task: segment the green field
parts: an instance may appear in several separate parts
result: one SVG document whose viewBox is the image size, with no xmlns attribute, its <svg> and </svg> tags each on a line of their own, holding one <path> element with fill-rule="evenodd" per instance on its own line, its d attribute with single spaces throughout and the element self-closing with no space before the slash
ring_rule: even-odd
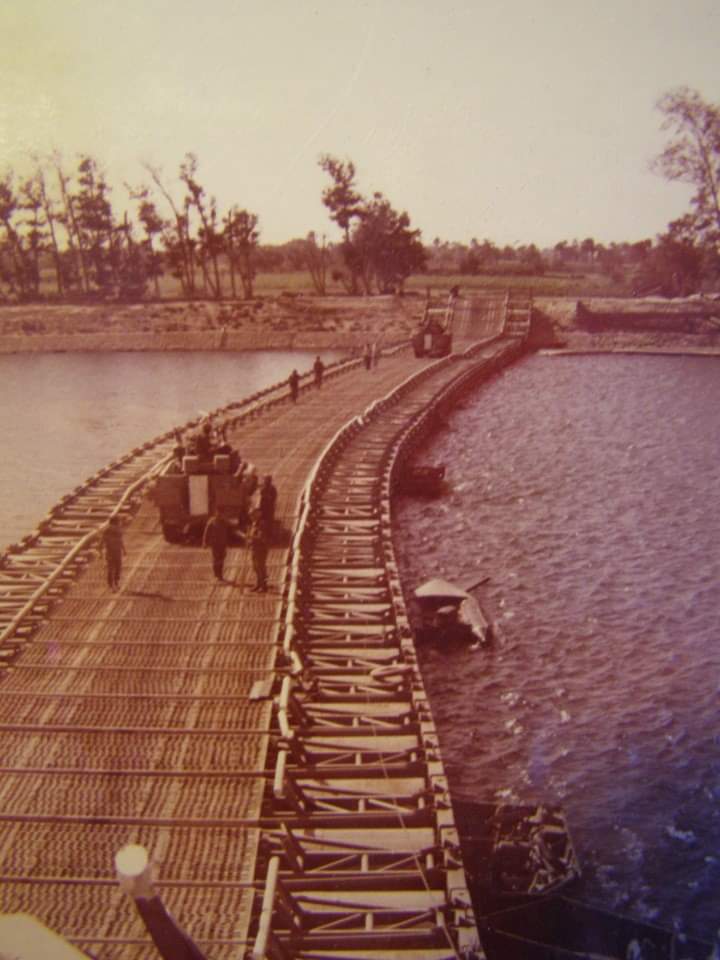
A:
<svg viewBox="0 0 720 960">
<path fill-rule="evenodd" d="M 627 292 L 604 275 L 553 274 L 542 276 L 521 276 L 509 274 L 485 275 L 456 275 L 420 274 L 409 277 L 405 284 L 405 293 L 425 296 L 429 291 L 432 296 L 439 297 L 444 295 L 455 285 L 460 287 L 461 294 L 503 291 L 529 291 L 536 296 L 556 297 L 605 296 L 622 296 Z M 283 293 L 294 294 L 314 295 L 314 290 L 308 273 L 303 271 L 259 273 L 255 279 L 254 295 L 258 297 L 276 297 Z M 171 298 L 181 298 L 182 292 L 178 282 L 172 278 L 165 278 L 161 283 L 161 296 Z M 332 296 L 344 296 L 346 292 L 342 284 L 328 280 L 327 295 Z M 230 284 L 223 278 L 225 294 L 229 299 Z"/>
<path fill-rule="evenodd" d="M 500 291 L 506 290 L 528 292 L 536 296 L 554 297 L 605 296 L 621 296 L 626 294 L 625 289 L 602 274 L 585 275 L 569 274 L 549 274 L 542 276 L 531 276 L 507 274 L 484 275 L 422 275 L 410 277 L 406 283 L 406 291 L 411 292 L 419 291 L 424 292 L 429 288 L 436 294 L 448 290 L 455 285 L 459 286 L 461 293 Z"/>
<path fill-rule="evenodd" d="M 554 273 L 541 276 L 520 275 L 508 273 L 472 275 L 427 273 L 412 276 L 405 282 L 405 294 L 442 297 L 454 286 L 459 286 L 461 294 L 506 291 L 532 292 L 534 296 L 556 297 L 619 296 L 627 295 L 627 289 L 601 274 L 566 274 Z M 255 279 L 253 292 L 255 297 L 272 298 L 285 293 L 295 295 L 316 295 L 307 271 L 277 272 L 260 272 Z M 160 298 L 164 300 L 184 300 L 181 284 L 177 279 L 166 273 L 159 281 Z M 52 301 L 55 295 L 54 276 L 51 269 L 43 267 L 41 293 Z M 343 285 L 328 278 L 327 296 L 346 296 L 346 291 Z M 224 299 L 232 299 L 229 274 L 221 269 Z M 205 299 L 200 275 L 198 277 L 196 299 Z M 154 300 L 154 285 L 148 284 L 145 300 Z M 242 299 L 242 286 L 237 279 L 238 299 Z"/>
</svg>

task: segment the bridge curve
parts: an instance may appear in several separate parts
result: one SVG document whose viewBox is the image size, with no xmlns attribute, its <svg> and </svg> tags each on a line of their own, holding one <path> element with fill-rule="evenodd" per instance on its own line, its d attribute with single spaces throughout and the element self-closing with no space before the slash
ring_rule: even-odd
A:
<svg viewBox="0 0 720 960">
<path fill-rule="evenodd" d="M 244 549 L 231 551 L 227 567 L 233 586 L 217 585 L 201 550 L 163 543 L 154 507 L 135 498 L 172 442 L 170 433 L 132 457 L 132 469 L 75 516 L 54 513 L 33 541 L 6 555 L 0 572 L 5 670 L 0 671 L 0 875 L 4 912 L 31 912 L 97 960 L 138 960 L 156 956 L 146 932 L 115 886 L 112 867 L 115 851 L 130 841 L 144 845 L 155 860 L 159 888 L 175 917 L 209 960 L 243 957 L 363 956 L 452 957 L 480 950 L 463 873 L 437 740 L 417 665 L 391 542 L 391 492 L 396 465 L 432 425 L 432 412 L 522 350 L 522 337 L 498 337 L 473 344 L 469 353 L 432 362 L 409 359 L 406 351 L 384 358 L 373 372 L 346 364 L 318 390 L 309 385 L 294 405 L 280 385 L 240 409 L 219 411 L 242 455 L 273 475 L 280 492 L 277 515 L 291 540 L 270 550 L 270 595 L 249 593 L 250 564 Z M 92 556 L 92 525 L 119 497 L 129 517 L 127 579 L 122 594 L 108 594 L 99 560 Z"/>
</svg>

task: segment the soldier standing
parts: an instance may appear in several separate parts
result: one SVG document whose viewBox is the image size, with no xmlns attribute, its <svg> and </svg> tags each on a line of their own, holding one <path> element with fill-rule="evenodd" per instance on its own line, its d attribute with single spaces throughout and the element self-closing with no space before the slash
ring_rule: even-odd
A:
<svg viewBox="0 0 720 960">
<path fill-rule="evenodd" d="M 260 510 L 254 510 L 249 536 L 253 566 L 256 577 L 256 585 L 252 588 L 253 592 L 267 592 L 267 568 L 266 564 L 268 549 L 268 544 L 263 525 Z"/>
<path fill-rule="evenodd" d="M 117 516 L 111 517 L 102 537 L 102 548 L 105 553 L 108 585 L 112 591 L 118 591 L 122 565 L 122 556 L 126 553 L 119 521 Z"/>
<path fill-rule="evenodd" d="M 290 375 L 288 380 L 292 402 L 296 403 L 298 398 L 300 377 L 296 369 L 294 369 Z"/>
<path fill-rule="evenodd" d="M 271 475 L 266 475 L 260 489 L 259 508 L 263 527 L 267 540 L 271 541 L 275 513 L 275 509 L 277 498 L 277 490 L 273 483 Z"/>
<path fill-rule="evenodd" d="M 213 572 L 217 581 L 224 582 L 224 564 L 231 533 L 230 525 L 217 508 L 206 525 L 203 536 L 203 546 L 211 546 Z"/>
</svg>

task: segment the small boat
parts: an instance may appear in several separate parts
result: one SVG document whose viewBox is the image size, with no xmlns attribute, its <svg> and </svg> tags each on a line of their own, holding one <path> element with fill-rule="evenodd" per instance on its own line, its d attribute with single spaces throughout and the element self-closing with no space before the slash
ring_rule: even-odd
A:
<svg viewBox="0 0 720 960">
<path fill-rule="evenodd" d="M 445 488 L 445 464 L 435 466 L 424 466 L 406 467 L 400 476 L 399 489 L 401 493 L 409 495 L 432 496 L 439 496 Z"/>
<path fill-rule="evenodd" d="M 470 888 L 484 909 L 524 902 L 558 892 L 580 876 L 580 867 L 571 839 L 565 814 L 560 806 L 545 804 L 512 804 L 472 801 L 453 798 L 453 807 Z"/>
<path fill-rule="evenodd" d="M 435 578 L 425 582 L 415 589 L 414 596 L 419 612 L 419 618 L 415 625 L 415 636 L 421 642 L 433 642 L 444 646 L 459 642 L 469 642 L 472 646 L 487 645 L 494 639 L 495 633 L 493 626 L 483 612 L 476 600 L 465 590 L 443 579 Z"/>
</svg>

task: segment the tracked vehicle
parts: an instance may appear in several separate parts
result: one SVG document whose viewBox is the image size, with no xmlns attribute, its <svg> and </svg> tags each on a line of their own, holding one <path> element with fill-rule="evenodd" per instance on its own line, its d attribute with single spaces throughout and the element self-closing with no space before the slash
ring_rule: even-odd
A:
<svg viewBox="0 0 720 960">
<path fill-rule="evenodd" d="M 168 542 L 177 543 L 199 538 L 209 517 L 217 510 L 228 520 L 239 537 L 247 524 L 250 499 L 257 485 L 254 468 L 249 464 L 242 464 L 236 452 L 215 453 L 207 460 L 196 454 L 173 459 L 159 476 L 151 493 L 151 497 L 159 509 L 163 535 Z"/>
</svg>

